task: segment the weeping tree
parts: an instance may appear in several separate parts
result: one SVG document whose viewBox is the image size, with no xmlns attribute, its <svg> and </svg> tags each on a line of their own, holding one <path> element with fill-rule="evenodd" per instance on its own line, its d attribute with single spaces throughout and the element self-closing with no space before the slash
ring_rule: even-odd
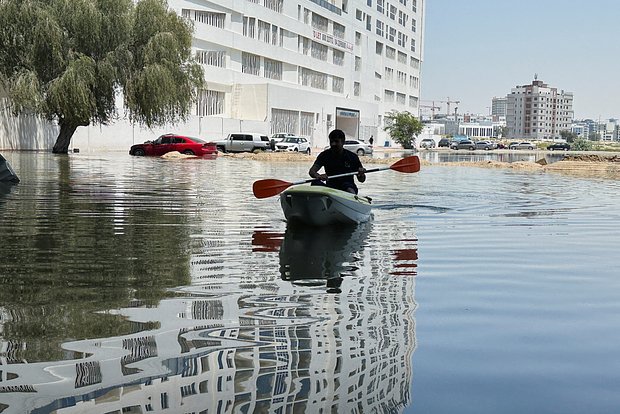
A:
<svg viewBox="0 0 620 414">
<path fill-rule="evenodd" d="M 420 120 L 408 111 L 399 112 L 397 111 L 392 111 L 385 116 L 386 125 L 384 129 L 391 137 L 395 141 L 401 144 L 406 149 L 412 149 L 414 146 L 415 138 L 423 131 L 423 125 Z"/>
<path fill-rule="evenodd" d="M 107 124 L 119 117 L 117 98 L 122 96 L 126 116 L 132 121 L 151 127 L 186 120 L 197 92 L 204 85 L 202 67 L 191 58 L 192 25 L 168 9 L 166 0 L 13 0 L 0 0 L 0 84 L 8 95 L 10 106 L 14 114 L 33 113 L 58 123 L 60 130 L 53 149 L 53 153 L 67 153 L 73 135 L 78 127 L 93 124 Z"/>
</svg>

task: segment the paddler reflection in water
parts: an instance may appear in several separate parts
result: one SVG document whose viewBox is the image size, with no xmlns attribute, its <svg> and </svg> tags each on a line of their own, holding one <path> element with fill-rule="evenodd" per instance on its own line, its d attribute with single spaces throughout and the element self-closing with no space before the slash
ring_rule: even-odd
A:
<svg viewBox="0 0 620 414">
<path fill-rule="evenodd" d="M 358 156 L 354 153 L 348 150 L 344 149 L 345 135 L 342 130 L 334 129 L 329 135 L 330 148 L 323 151 L 319 154 L 309 171 L 309 176 L 316 179 L 311 185 L 322 185 L 356 194 L 358 193 L 358 189 L 354 181 L 353 176 L 349 176 L 332 179 L 328 179 L 328 176 L 354 172 L 358 172 L 356 176 L 359 182 L 364 182 L 366 178 L 364 169 Z M 318 171 L 323 167 L 325 169 L 325 173 L 319 175 Z"/>
</svg>

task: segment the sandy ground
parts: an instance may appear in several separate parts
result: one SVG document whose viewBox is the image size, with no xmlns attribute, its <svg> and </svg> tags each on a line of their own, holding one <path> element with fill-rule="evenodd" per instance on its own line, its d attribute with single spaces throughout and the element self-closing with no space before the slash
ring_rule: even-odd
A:
<svg viewBox="0 0 620 414">
<path fill-rule="evenodd" d="M 603 155 L 585 153 L 566 155 L 562 161 L 547 164 L 543 156 L 538 162 L 503 162 L 493 161 L 432 163 L 422 160 L 421 164 L 423 168 L 431 166 L 456 166 L 486 168 L 502 168 L 539 173 L 546 172 L 564 174 L 575 176 L 620 179 L 620 155 L 615 154 Z M 312 156 L 296 153 L 280 153 L 266 152 L 254 154 L 250 153 L 219 153 L 218 157 L 225 157 L 273 162 L 302 162 L 310 165 L 318 154 L 318 150 Z M 380 158 L 360 157 L 363 165 L 382 164 L 392 164 L 399 158 Z M 191 158 L 191 156 L 169 153 L 168 158 Z"/>
</svg>

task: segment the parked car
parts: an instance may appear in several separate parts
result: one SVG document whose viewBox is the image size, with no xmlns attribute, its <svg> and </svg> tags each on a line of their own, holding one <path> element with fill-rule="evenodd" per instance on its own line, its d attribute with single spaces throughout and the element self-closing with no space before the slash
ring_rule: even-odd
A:
<svg viewBox="0 0 620 414">
<path fill-rule="evenodd" d="M 525 149 L 532 150 L 537 147 L 532 143 L 530 142 L 520 142 L 518 143 L 511 143 L 509 147 L 509 149 Z"/>
<path fill-rule="evenodd" d="M 234 133 L 229 135 L 225 140 L 217 141 L 215 143 L 219 151 L 226 152 L 257 152 L 264 151 L 270 148 L 271 144 L 268 136 L 258 133 Z"/>
<path fill-rule="evenodd" d="M 279 133 L 275 133 L 271 135 L 270 140 L 271 140 L 276 143 L 280 142 L 285 139 L 283 138 L 289 137 L 293 137 L 296 135 L 292 133 L 287 133 L 281 132 Z"/>
<path fill-rule="evenodd" d="M 450 147 L 450 142 L 451 142 L 449 138 L 441 138 L 438 143 L 438 147 Z"/>
<path fill-rule="evenodd" d="M 368 155 L 372 155 L 373 151 L 373 147 L 370 145 L 360 141 L 359 140 L 347 139 L 344 144 L 344 148 L 350 151 L 354 152 L 359 156 Z M 323 149 L 328 149 L 331 147 L 327 146 Z"/>
<path fill-rule="evenodd" d="M 435 140 L 431 138 L 425 138 L 420 141 L 420 148 L 435 148 L 436 146 Z"/>
<path fill-rule="evenodd" d="M 548 146 L 547 145 L 547 149 L 552 151 L 557 150 L 562 150 L 567 151 L 571 149 L 570 144 L 566 143 L 561 143 L 557 142 L 559 143 L 554 143 Z"/>
<path fill-rule="evenodd" d="M 189 137 L 175 134 L 165 134 L 152 141 L 147 141 L 142 144 L 136 144 L 132 146 L 129 151 L 129 155 L 142 156 L 160 156 L 173 151 L 177 151 L 184 154 L 200 156 L 211 155 L 217 156 L 217 148 L 215 142 L 207 142 L 201 139 L 193 137 Z"/>
<path fill-rule="evenodd" d="M 310 155 L 311 151 L 310 144 L 306 138 L 300 137 L 290 136 L 285 138 L 280 142 L 276 144 L 276 151 L 282 151 L 301 152 Z"/>
<path fill-rule="evenodd" d="M 458 142 L 454 141 L 451 143 L 450 148 L 453 149 L 457 150 L 462 149 L 475 150 L 476 146 L 474 142 L 470 140 L 463 140 Z"/>
<path fill-rule="evenodd" d="M 482 141 L 477 141 L 475 144 L 476 149 L 480 149 L 489 150 L 497 149 L 498 146 L 497 143 L 490 141 L 480 140 Z"/>
</svg>

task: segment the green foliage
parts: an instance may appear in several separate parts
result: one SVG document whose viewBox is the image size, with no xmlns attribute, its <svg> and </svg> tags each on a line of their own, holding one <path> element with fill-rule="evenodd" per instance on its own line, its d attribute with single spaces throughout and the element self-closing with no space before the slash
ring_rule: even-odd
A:
<svg viewBox="0 0 620 414">
<path fill-rule="evenodd" d="M 593 146 L 591 141 L 578 137 L 573 142 L 571 146 L 571 149 L 577 151 L 588 151 L 592 150 Z"/>
<path fill-rule="evenodd" d="M 140 0 L 136 4 L 131 0 L 0 0 L 0 66 L 0 85 L 7 91 L 14 113 L 36 113 L 50 120 L 57 120 L 61 127 L 73 128 L 91 123 L 107 124 L 117 117 L 115 101 L 118 92 L 123 92 L 128 118 L 151 127 L 187 119 L 198 89 L 204 86 L 202 67 L 193 61 L 191 53 L 192 26 L 169 9 L 165 0 Z"/>
<path fill-rule="evenodd" d="M 406 149 L 410 149 L 414 147 L 415 138 L 418 136 L 423 129 L 423 125 L 420 120 L 408 111 L 399 112 L 397 111 L 392 111 L 385 117 L 386 121 L 385 131 L 388 132 L 392 139 L 402 145 Z"/>
<path fill-rule="evenodd" d="M 567 130 L 561 130 L 560 133 L 561 138 L 565 139 L 568 143 L 571 143 L 575 141 L 578 137 L 578 135 L 577 134 Z"/>
</svg>

